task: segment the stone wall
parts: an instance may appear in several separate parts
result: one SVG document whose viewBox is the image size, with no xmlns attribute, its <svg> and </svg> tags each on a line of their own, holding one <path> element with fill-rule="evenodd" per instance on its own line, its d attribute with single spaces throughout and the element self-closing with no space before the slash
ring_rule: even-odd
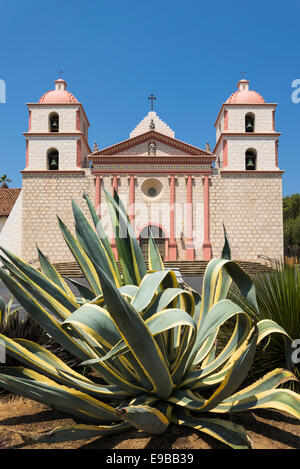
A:
<svg viewBox="0 0 300 469">
<path fill-rule="evenodd" d="M 215 170 L 210 182 L 210 228 L 213 257 L 220 256 L 224 241 L 222 222 L 226 227 L 234 259 L 253 261 L 259 261 L 258 254 L 279 258 L 283 255 L 282 188 L 281 174 L 272 173 L 266 174 L 248 173 L 231 174 Z M 29 262 L 37 258 L 35 242 L 52 262 L 61 262 L 74 260 L 61 235 L 57 225 L 56 213 L 60 216 L 74 234 L 74 221 L 71 206 L 71 198 L 75 199 L 90 220 L 89 212 L 82 195 L 85 189 L 93 202 L 95 193 L 94 178 L 87 168 L 84 175 L 68 174 L 23 174 L 22 257 Z M 170 237 L 170 182 L 167 174 L 145 174 L 135 177 L 135 192 L 136 214 L 135 227 L 137 237 L 143 227 L 149 223 L 157 224 L 163 228 L 166 238 Z M 175 223 L 175 233 L 178 249 L 178 260 L 186 260 L 185 242 L 187 235 L 187 182 L 185 174 L 178 174 L 175 179 L 176 206 Z M 201 175 L 194 175 L 193 180 L 193 237 L 195 245 L 195 260 L 203 259 L 202 251 L 204 218 L 203 207 L 203 180 Z M 121 174 L 118 179 L 118 192 L 125 206 L 129 209 L 129 179 L 127 174 Z M 160 193 L 154 198 L 146 196 L 143 187 L 145 181 L 152 178 L 158 180 L 162 186 Z M 113 236 L 104 193 L 101 189 L 101 215 L 103 224 L 111 239 Z M 112 193 L 112 176 L 103 174 L 101 187 Z"/>
<path fill-rule="evenodd" d="M 279 258 L 283 256 L 283 228 L 282 205 L 282 185 L 281 174 L 258 174 L 252 173 L 228 174 L 224 171 L 221 175 L 215 174 L 211 182 L 210 192 L 211 238 L 213 257 L 220 257 L 224 241 L 222 222 L 224 223 L 227 231 L 232 252 L 232 258 L 242 260 L 259 261 L 258 254 L 274 258 Z"/>
<path fill-rule="evenodd" d="M 35 244 L 36 243 L 45 255 L 48 256 L 51 262 L 61 262 L 74 260 L 59 230 L 57 221 L 56 214 L 60 216 L 69 229 L 74 233 L 74 221 L 71 204 L 71 197 L 76 201 L 90 219 L 86 202 L 82 197 L 84 190 L 88 193 L 92 201 L 94 200 L 94 179 L 89 170 L 87 168 L 85 175 L 67 174 L 23 174 L 23 187 L 22 191 L 23 197 L 22 226 L 22 257 L 27 261 L 31 261 L 37 258 L 37 254 Z"/>
</svg>

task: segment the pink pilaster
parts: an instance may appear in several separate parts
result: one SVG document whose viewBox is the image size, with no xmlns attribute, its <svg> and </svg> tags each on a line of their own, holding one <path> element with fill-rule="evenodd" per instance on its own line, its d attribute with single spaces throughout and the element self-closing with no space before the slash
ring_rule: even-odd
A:
<svg viewBox="0 0 300 469">
<path fill-rule="evenodd" d="M 113 175 L 112 184 L 112 195 L 114 195 L 114 191 L 115 189 L 117 193 L 118 191 L 118 179 L 117 175 Z"/>
<path fill-rule="evenodd" d="M 28 131 L 31 131 L 31 121 L 32 113 L 30 109 L 29 111 L 29 118 L 28 127 Z"/>
<path fill-rule="evenodd" d="M 117 175 L 113 175 L 112 180 L 112 196 L 114 196 L 114 191 L 115 189 L 117 193 L 118 191 L 118 179 Z M 114 237 L 112 239 L 111 246 L 116 259 L 118 259 L 118 254 L 116 246 L 116 241 Z"/>
<path fill-rule="evenodd" d="M 95 185 L 95 206 L 96 212 L 99 217 L 101 216 L 101 209 L 100 211 L 101 203 L 101 176 L 96 176 Z"/>
<path fill-rule="evenodd" d="M 212 249 L 210 241 L 210 212 L 209 189 L 209 178 L 208 176 L 204 176 L 204 232 L 203 255 L 203 260 L 211 260 L 212 256 Z"/>
<path fill-rule="evenodd" d="M 76 112 L 76 130 L 78 131 L 82 130 L 80 128 L 80 110 L 79 108 Z"/>
<path fill-rule="evenodd" d="M 81 144 L 81 140 L 77 140 L 77 147 L 76 164 L 77 168 L 82 168 L 82 153 Z"/>
<path fill-rule="evenodd" d="M 26 140 L 26 168 L 28 167 L 29 163 L 29 142 L 30 141 Z"/>
<path fill-rule="evenodd" d="M 170 179 L 170 231 L 169 252 L 169 258 L 168 260 L 172 261 L 176 261 L 177 259 L 177 247 L 175 239 L 175 203 L 176 199 L 175 192 L 175 176 L 171 174 Z"/>
<path fill-rule="evenodd" d="M 188 175 L 187 180 L 187 229 L 186 252 L 186 260 L 194 260 L 194 256 L 193 233 L 193 205 L 192 182 L 192 175 Z"/>
<path fill-rule="evenodd" d="M 226 109 L 224 112 L 224 131 L 228 130 L 228 112 Z"/>
<path fill-rule="evenodd" d="M 227 167 L 228 165 L 228 153 L 227 140 L 223 140 L 223 168 Z"/>
<path fill-rule="evenodd" d="M 130 175 L 129 178 L 129 216 L 130 222 L 134 229 L 135 208 L 135 177 L 134 175 Z"/>
</svg>

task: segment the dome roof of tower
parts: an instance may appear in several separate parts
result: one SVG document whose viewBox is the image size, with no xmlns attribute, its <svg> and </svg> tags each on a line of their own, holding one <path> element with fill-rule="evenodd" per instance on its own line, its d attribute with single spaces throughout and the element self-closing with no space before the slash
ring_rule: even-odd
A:
<svg viewBox="0 0 300 469">
<path fill-rule="evenodd" d="M 264 104 L 265 102 L 264 98 L 258 93 L 257 92 L 253 90 L 249 90 L 249 81 L 245 79 L 241 79 L 238 84 L 238 91 L 235 92 L 227 99 L 226 104 Z"/>
<path fill-rule="evenodd" d="M 252 90 L 246 90 L 244 91 L 237 91 L 232 94 L 227 100 L 226 103 L 235 104 L 264 104 L 265 102 L 264 98 L 258 93 Z"/>
<path fill-rule="evenodd" d="M 75 98 L 73 94 L 66 90 L 66 83 L 63 79 L 59 79 L 55 81 L 56 88 L 55 90 L 51 90 L 47 92 L 39 99 L 39 103 L 47 104 L 51 104 L 53 103 L 57 104 L 64 103 L 78 103 L 78 100 Z"/>
</svg>

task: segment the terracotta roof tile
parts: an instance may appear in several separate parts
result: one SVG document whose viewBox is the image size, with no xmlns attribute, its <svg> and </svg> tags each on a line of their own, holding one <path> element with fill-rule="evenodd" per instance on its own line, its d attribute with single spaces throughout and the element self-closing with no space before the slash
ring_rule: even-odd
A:
<svg viewBox="0 0 300 469">
<path fill-rule="evenodd" d="M 21 189 L 19 188 L 0 188 L 0 216 L 8 216 L 10 213 L 20 193 Z"/>
</svg>

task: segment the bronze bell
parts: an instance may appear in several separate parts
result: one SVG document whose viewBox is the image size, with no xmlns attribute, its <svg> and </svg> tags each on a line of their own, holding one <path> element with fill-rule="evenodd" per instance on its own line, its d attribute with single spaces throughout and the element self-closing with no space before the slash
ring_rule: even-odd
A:
<svg viewBox="0 0 300 469">
<path fill-rule="evenodd" d="M 249 121 L 246 127 L 247 131 L 252 131 L 253 129 L 253 124 Z"/>
<path fill-rule="evenodd" d="M 57 169 L 57 160 L 54 158 L 52 158 L 50 162 L 50 166 L 49 164 L 50 169 Z"/>
<path fill-rule="evenodd" d="M 255 168 L 255 167 L 254 163 L 253 158 L 249 158 L 247 161 L 246 169 L 249 170 L 251 170 Z"/>
</svg>

